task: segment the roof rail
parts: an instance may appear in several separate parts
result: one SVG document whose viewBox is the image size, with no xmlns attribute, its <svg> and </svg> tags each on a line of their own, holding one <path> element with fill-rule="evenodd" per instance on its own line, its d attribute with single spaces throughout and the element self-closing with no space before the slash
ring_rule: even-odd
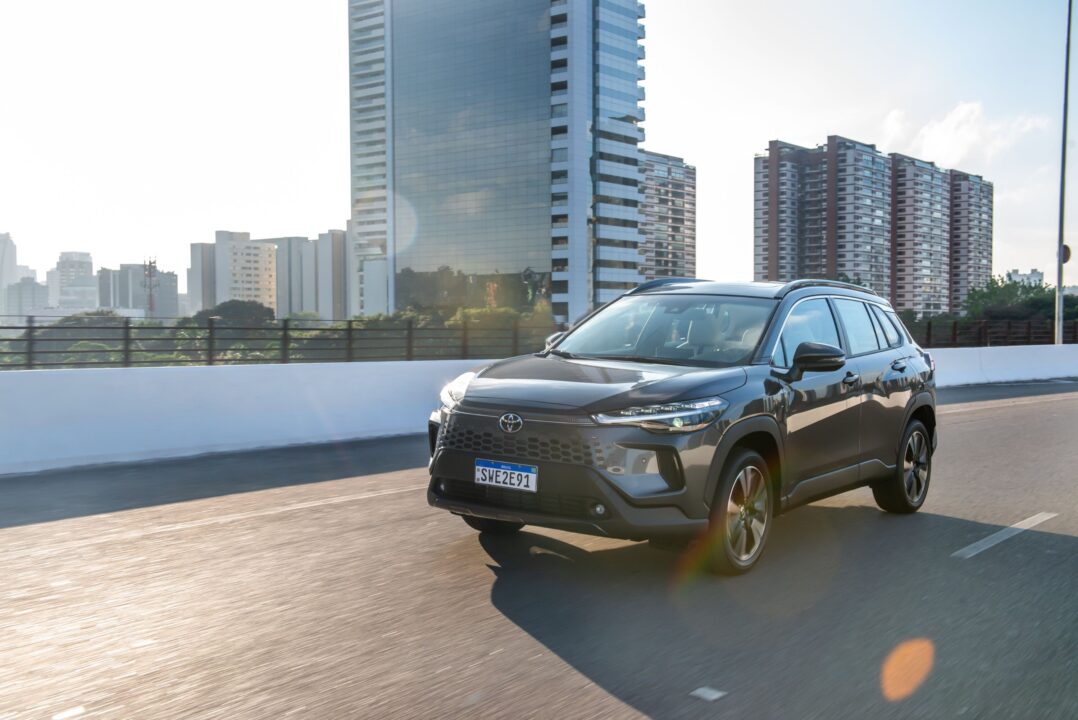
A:
<svg viewBox="0 0 1078 720">
<path fill-rule="evenodd" d="M 625 295 L 631 295 L 650 290 L 667 285 L 676 284 L 681 284 L 711 282 L 710 280 L 696 278 L 680 277 L 664 277 L 645 282 L 626 292 Z"/>
<path fill-rule="evenodd" d="M 778 292 L 775 297 L 779 298 L 784 297 L 792 291 L 807 287 L 835 287 L 858 291 L 873 295 L 879 297 L 878 293 L 870 288 L 846 282 L 823 279 L 801 279 L 786 283 Z"/>
</svg>

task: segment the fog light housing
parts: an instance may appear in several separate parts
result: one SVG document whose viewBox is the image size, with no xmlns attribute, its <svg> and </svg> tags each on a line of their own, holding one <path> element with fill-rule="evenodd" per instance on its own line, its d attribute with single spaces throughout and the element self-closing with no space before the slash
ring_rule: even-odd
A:
<svg viewBox="0 0 1078 720">
<path fill-rule="evenodd" d="M 436 484 L 436 489 L 439 495 L 445 495 L 447 490 L 447 486 L 445 480 L 438 480 Z"/>
<path fill-rule="evenodd" d="M 592 515 L 598 518 L 602 518 L 607 516 L 607 509 L 604 504 L 596 502 L 591 505 L 590 510 Z"/>
</svg>

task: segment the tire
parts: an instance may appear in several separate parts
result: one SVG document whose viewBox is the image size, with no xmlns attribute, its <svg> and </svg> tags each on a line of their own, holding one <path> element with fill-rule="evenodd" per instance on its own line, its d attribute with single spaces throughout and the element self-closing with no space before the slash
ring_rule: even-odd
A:
<svg viewBox="0 0 1078 720">
<path fill-rule="evenodd" d="M 464 522 L 472 528 L 482 533 L 493 535 L 509 535 L 517 532 L 524 527 L 524 523 L 518 523 L 478 517 L 466 515 L 461 515 Z"/>
<path fill-rule="evenodd" d="M 712 507 L 709 534 L 710 546 L 709 565 L 712 572 L 725 575 L 738 575 L 746 572 L 754 566 L 761 556 L 771 529 L 773 518 L 772 497 L 773 488 L 767 464 L 763 457 L 754 451 L 743 449 L 730 456 L 722 472 Z"/>
<path fill-rule="evenodd" d="M 931 478 L 932 453 L 930 435 L 925 425 L 920 421 L 915 419 L 910 422 L 903 435 L 894 473 L 890 478 L 872 486 L 874 498 L 881 509 L 890 513 L 906 514 L 916 512 L 923 504 L 926 498 Z"/>
</svg>

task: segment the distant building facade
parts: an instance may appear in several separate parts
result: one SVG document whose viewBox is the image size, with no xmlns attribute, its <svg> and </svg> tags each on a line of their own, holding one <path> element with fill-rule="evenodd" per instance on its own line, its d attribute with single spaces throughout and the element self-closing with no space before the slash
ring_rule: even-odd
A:
<svg viewBox="0 0 1078 720">
<path fill-rule="evenodd" d="M 271 245 L 276 249 L 276 309 L 278 317 L 283 318 L 306 312 L 318 313 L 317 298 L 317 257 L 315 243 L 304 237 L 280 237 L 254 241 Z"/>
<path fill-rule="evenodd" d="M 363 312 L 384 306 L 389 310 L 417 307 L 504 306 L 527 310 L 550 301 L 555 320 L 573 320 L 642 281 L 641 260 L 642 109 L 643 5 L 639 0 L 516 0 L 512 1 L 349 0 L 352 210 L 347 234 L 364 283 Z M 385 267 L 386 283 L 374 282 L 373 273 Z M 387 301 L 372 297 L 385 286 Z"/>
<path fill-rule="evenodd" d="M 5 298 L 5 314 L 15 316 L 29 316 L 46 309 L 48 305 L 48 288 L 30 277 L 23 277 L 15 283 L 7 286 L 4 292 Z"/>
<path fill-rule="evenodd" d="M 9 233 L 0 233 L 0 315 L 8 314 L 7 303 L 6 288 L 18 282 L 19 278 L 17 262 L 17 248 Z"/>
<path fill-rule="evenodd" d="M 1016 269 L 1009 271 L 1004 275 L 1007 282 L 1013 282 L 1033 286 L 1039 286 L 1044 284 L 1044 272 L 1034 268 L 1027 273 L 1023 273 Z"/>
<path fill-rule="evenodd" d="M 951 171 L 951 253 L 950 257 L 951 305 L 954 310 L 962 310 L 970 290 L 986 286 L 992 277 L 994 185 L 979 176 L 959 171 Z"/>
<path fill-rule="evenodd" d="M 275 311 L 277 306 L 276 260 L 277 250 L 274 244 L 251 240 L 249 232 L 216 231 L 214 243 L 192 243 L 191 248 L 191 266 L 188 272 L 188 298 L 193 312 L 211 308 L 228 300 L 236 300 L 256 302 Z"/>
<path fill-rule="evenodd" d="M 49 296 L 49 306 L 76 312 L 91 310 L 98 308 L 99 290 L 97 280 L 94 276 L 92 258 L 89 252 L 61 252 L 55 268 L 47 272 L 47 281 Z"/>
<path fill-rule="evenodd" d="M 640 270 L 646 281 L 661 277 L 696 277 L 696 168 L 688 164 L 681 158 L 643 150 L 643 199 L 640 206 L 643 219 L 640 226 L 644 237 Z"/>
<path fill-rule="evenodd" d="M 896 153 L 885 155 L 871 145 L 831 135 L 824 146 L 807 148 L 780 141 L 771 141 L 767 154 L 755 158 L 754 197 L 754 277 L 758 280 L 785 281 L 801 277 L 838 279 L 861 284 L 890 299 L 896 308 L 927 316 L 961 310 L 970 289 L 986 285 L 991 274 L 992 238 L 992 185 L 976 175 L 936 167 L 935 163 Z"/>
<path fill-rule="evenodd" d="M 100 307 L 117 310 L 124 309 L 141 310 L 145 318 L 174 318 L 180 316 L 178 296 L 178 281 L 176 273 L 156 270 L 151 270 L 147 264 L 121 264 L 118 270 L 102 268 L 97 272 Z"/>
</svg>

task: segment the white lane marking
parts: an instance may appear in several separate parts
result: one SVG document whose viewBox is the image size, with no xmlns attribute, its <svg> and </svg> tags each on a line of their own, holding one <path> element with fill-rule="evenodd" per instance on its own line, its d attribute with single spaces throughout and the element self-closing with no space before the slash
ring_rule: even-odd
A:
<svg viewBox="0 0 1078 720">
<path fill-rule="evenodd" d="M 709 702 L 715 701 L 725 696 L 727 693 L 708 686 L 703 686 L 691 692 L 690 695 Z"/>
<path fill-rule="evenodd" d="M 52 720 L 67 720 L 84 714 L 85 710 L 84 706 L 77 706 L 52 715 Z"/>
<path fill-rule="evenodd" d="M 148 536 L 185 530 L 200 527 L 223 524 L 317 507 L 356 501 L 426 489 L 428 485 L 424 484 L 403 488 L 339 496 L 295 503 L 278 507 L 230 514 L 124 532 L 113 533 L 47 547 L 49 552 L 61 551 L 70 548 L 80 548 L 112 542 L 134 540 Z"/>
<path fill-rule="evenodd" d="M 1015 406 L 1038 404 L 1053 402 L 1078 400 L 1078 393 L 1066 393 L 1057 395 L 1028 397 L 1023 399 L 1005 400 L 998 400 L 963 403 L 950 409 L 945 405 L 937 409 L 937 415 L 947 415 L 982 410 L 990 410 Z"/>
<path fill-rule="evenodd" d="M 952 556 L 961 559 L 968 559 L 1016 535 L 1057 516 L 1057 513 L 1042 512 L 1014 524 L 982 539 L 953 553 Z"/>
</svg>

